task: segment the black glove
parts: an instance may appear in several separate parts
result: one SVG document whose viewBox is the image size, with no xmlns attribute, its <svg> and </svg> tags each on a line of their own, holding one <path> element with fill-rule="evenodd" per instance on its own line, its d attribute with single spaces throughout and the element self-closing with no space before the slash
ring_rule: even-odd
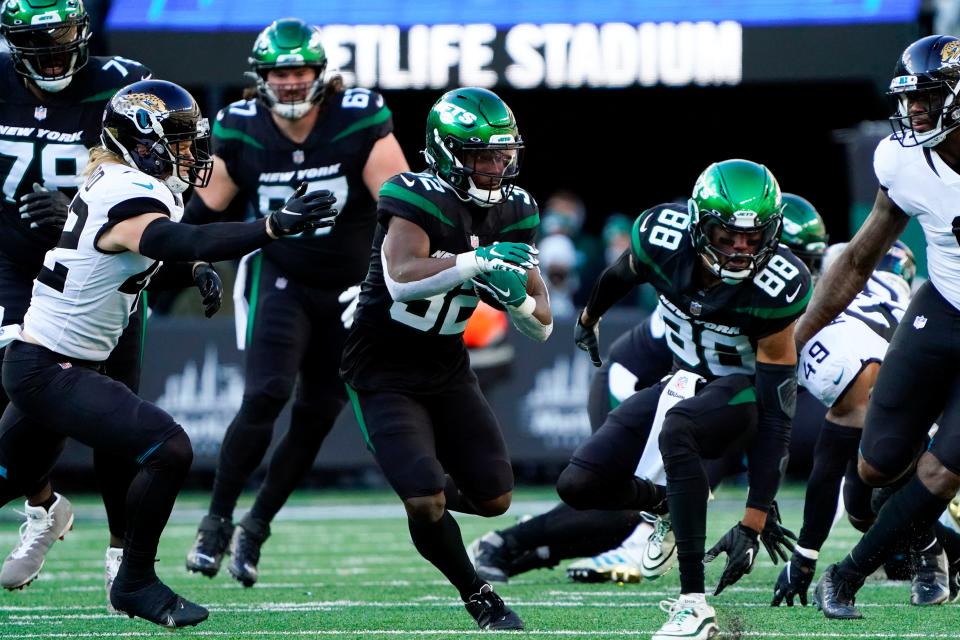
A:
<svg viewBox="0 0 960 640">
<path fill-rule="evenodd" d="M 786 561 L 788 557 L 787 551 L 793 552 L 795 548 L 796 534 L 781 525 L 782 521 L 777 503 L 774 499 L 768 514 L 764 528 L 760 535 L 760 539 L 768 553 L 774 565 L 778 564 L 778 558 Z"/>
<path fill-rule="evenodd" d="M 588 352 L 594 366 L 598 367 L 602 366 L 602 362 L 599 351 L 599 321 L 589 328 L 584 326 L 581 322 L 581 315 L 578 315 L 574 335 L 575 343 L 580 349 Z"/>
<path fill-rule="evenodd" d="M 21 206 L 19 209 L 22 220 L 28 221 L 30 229 L 37 229 L 43 227 L 49 227 L 57 230 L 61 230 L 67 218 L 70 199 L 67 195 L 55 189 L 51 191 L 37 183 L 33 183 L 33 192 L 23 195 L 20 199 Z"/>
<path fill-rule="evenodd" d="M 205 316 L 209 318 L 216 314 L 221 305 L 223 290 L 221 279 L 216 271 L 211 264 L 204 262 L 196 262 L 193 268 L 193 279 L 202 297 L 202 301 Z"/>
<path fill-rule="evenodd" d="M 268 228 L 272 234 L 278 237 L 294 235 L 309 230 L 333 226 L 339 210 L 331 208 L 336 199 L 329 190 L 317 190 L 305 195 L 307 183 L 302 181 L 294 194 L 281 208 L 271 213 L 267 219 Z"/>
<path fill-rule="evenodd" d="M 777 580 L 771 606 L 779 606 L 785 598 L 788 606 L 793 607 L 795 595 L 799 597 L 800 603 L 804 606 L 808 605 L 807 593 L 815 573 L 816 562 L 795 552 L 782 570 Z"/>
<path fill-rule="evenodd" d="M 759 536 L 757 532 L 739 522 L 725 534 L 704 556 L 704 563 L 709 563 L 718 557 L 720 553 L 727 552 L 727 561 L 714 595 L 719 595 L 726 587 L 734 584 L 744 575 L 751 571 L 759 546 Z"/>
</svg>

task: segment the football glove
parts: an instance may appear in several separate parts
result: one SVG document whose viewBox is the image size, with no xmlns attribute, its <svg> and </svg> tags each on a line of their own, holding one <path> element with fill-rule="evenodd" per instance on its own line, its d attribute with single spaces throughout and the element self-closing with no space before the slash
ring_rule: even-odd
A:
<svg viewBox="0 0 960 640">
<path fill-rule="evenodd" d="M 37 229 L 43 227 L 48 227 L 61 230 L 67 218 L 70 199 L 67 195 L 55 189 L 51 191 L 37 183 L 33 183 L 33 192 L 23 195 L 20 199 L 20 216 L 22 220 L 28 221 L 30 229 Z"/>
<path fill-rule="evenodd" d="M 599 351 L 599 321 L 591 327 L 584 326 L 581 322 L 581 318 L 582 314 L 578 314 L 574 335 L 575 343 L 580 349 L 588 352 L 592 362 L 595 367 L 603 366 Z"/>
<path fill-rule="evenodd" d="M 774 499 L 768 512 L 764 528 L 759 537 L 775 566 L 779 560 L 787 561 L 788 555 L 787 551 L 794 552 L 797 535 L 782 525 L 782 521 L 777 503 Z"/>
<path fill-rule="evenodd" d="M 523 303 L 527 297 L 526 288 L 527 275 L 524 271 L 521 275 L 512 271 L 497 271 L 486 274 L 482 274 L 472 279 L 475 290 L 483 290 L 503 305 L 517 307 Z"/>
<path fill-rule="evenodd" d="M 778 578 L 776 583 L 773 597 L 770 606 L 779 606 L 785 598 L 788 607 L 794 606 L 794 598 L 798 597 L 801 604 L 806 607 L 808 603 L 808 590 L 815 573 L 816 561 L 805 557 L 794 551 L 791 559 L 787 561 Z"/>
<path fill-rule="evenodd" d="M 539 262 L 536 257 L 538 250 L 534 247 L 525 243 L 507 242 L 500 242 L 477 248 L 474 253 L 477 264 L 482 273 L 488 273 L 496 271 L 511 271 L 518 273 L 537 266 Z"/>
<path fill-rule="evenodd" d="M 751 571 L 759 546 L 759 536 L 757 532 L 739 522 L 725 534 L 704 556 L 704 563 L 710 563 L 722 553 L 727 553 L 727 561 L 716 589 L 713 595 L 719 595 L 726 587 L 734 584 L 744 575 Z"/>
<path fill-rule="evenodd" d="M 338 302 L 346 306 L 340 317 L 342 323 L 345 329 L 351 329 L 358 304 L 361 285 L 357 284 L 350 287 L 339 294 L 338 298 Z"/>
<path fill-rule="evenodd" d="M 294 193 L 281 208 L 271 213 L 267 219 L 268 228 L 275 236 L 280 237 L 295 235 L 309 230 L 330 227 L 334 225 L 338 210 L 330 207 L 337 201 L 329 190 L 317 190 L 306 194 L 307 182 L 302 182 Z"/>
<path fill-rule="evenodd" d="M 201 295 L 205 316 L 209 318 L 216 314 L 221 305 L 223 290 L 221 279 L 212 265 L 205 262 L 196 262 L 192 271 L 194 281 Z"/>
</svg>

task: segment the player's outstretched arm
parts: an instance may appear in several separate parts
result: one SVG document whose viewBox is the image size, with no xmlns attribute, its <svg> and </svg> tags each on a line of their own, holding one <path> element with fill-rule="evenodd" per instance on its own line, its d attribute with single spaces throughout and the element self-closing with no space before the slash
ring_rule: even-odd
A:
<svg viewBox="0 0 960 640">
<path fill-rule="evenodd" d="M 910 219 L 888 196 L 882 187 L 878 192 L 873 209 L 863 225 L 840 255 L 818 282 L 806 311 L 797 324 L 795 337 L 797 345 L 803 345 L 824 326 L 833 320 L 853 299 L 863 288 L 874 269 L 891 245 L 901 234 Z"/>
<path fill-rule="evenodd" d="M 214 154 L 213 159 L 213 168 L 209 184 L 205 187 L 196 189 L 186 205 L 181 222 L 188 224 L 203 224 L 222 220 L 222 215 L 238 192 L 239 188 L 230 176 L 225 162 Z"/>
<path fill-rule="evenodd" d="M 579 348 L 589 353 L 596 368 L 602 365 L 599 350 L 599 329 L 598 324 L 603 314 L 618 301 L 628 294 L 636 285 L 644 282 L 638 275 L 634 266 L 631 249 L 626 249 L 615 262 L 604 271 L 594 285 L 587 305 L 578 316 L 575 332 L 575 342 Z"/>
</svg>

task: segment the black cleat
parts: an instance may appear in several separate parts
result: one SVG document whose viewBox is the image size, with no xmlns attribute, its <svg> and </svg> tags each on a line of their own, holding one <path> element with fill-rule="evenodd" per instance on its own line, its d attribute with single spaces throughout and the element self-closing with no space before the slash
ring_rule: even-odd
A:
<svg viewBox="0 0 960 640">
<path fill-rule="evenodd" d="M 465 604 L 466 609 L 475 619 L 481 630 L 523 630 L 524 624 L 517 614 L 505 604 L 501 598 L 495 593 L 489 584 L 485 584 L 481 588 L 480 592 L 471 596 Z"/>
<path fill-rule="evenodd" d="M 913 573 L 908 553 L 897 553 L 893 555 L 884 563 L 883 568 L 887 579 L 894 581 L 906 581 L 912 579 Z"/>
<path fill-rule="evenodd" d="M 211 578 L 218 573 L 223 556 L 227 549 L 234 527 L 230 519 L 212 515 L 205 515 L 201 521 L 195 542 L 188 554 L 186 560 L 186 567 L 189 571 L 200 573 Z"/>
<path fill-rule="evenodd" d="M 935 543 L 926 550 L 912 554 L 914 573 L 911 586 L 911 604 L 917 606 L 929 606 L 942 604 L 948 600 L 951 590 L 946 555 L 939 543 Z"/>
<path fill-rule="evenodd" d="M 855 584 L 847 581 L 840 575 L 836 563 L 827 567 L 816 586 L 814 593 L 814 602 L 817 609 L 822 611 L 825 617 L 829 619 L 862 619 L 862 613 L 855 607 L 855 595 L 861 584 Z"/>
<path fill-rule="evenodd" d="M 229 552 L 232 556 L 228 569 L 231 575 L 246 587 L 252 587 L 258 579 L 258 565 L 261 553 L 261 547 L 270 534 L 269 524 L 255 519 L 248 512 L 234 530 Z"/>
<path fill-rule="evenodd" d="M 505 541 L 497 531 L 491 531 L 471 543 L 467 548 L 468 556 L 473 564 L 480 579 L 489 582 L 499 582 L 504 583 L 508 581 L 510 560 Z"/>
<path fill-rule="evenodd" d="M 130 592 L 123 591 L 123 585 L 119 580 L 115 581 L 110 593 L 110 601 L 117 612 L 128 614 L 129 618 L 139 617 L 158 625 L 171 629 L 196 625 L 206 620 L 209 614 L 208 610 L 179 596 L 158 579 L 144 587 Z"/>
</svg>

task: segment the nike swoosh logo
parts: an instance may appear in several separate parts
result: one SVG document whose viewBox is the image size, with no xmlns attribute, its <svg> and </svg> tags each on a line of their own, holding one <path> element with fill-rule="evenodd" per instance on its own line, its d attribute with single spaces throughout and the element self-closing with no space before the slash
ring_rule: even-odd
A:
<svg viewBox="0 0 960 640">
<path fill-rule="evenodd" d="M 505 290 L 499 288 L 491 283 L 488 283 L 490 287 L 500 295 L 505 297 L 509 296 L 511 291 L 509 288 Z"/>
<path fill-rule="evenodd" d="M 753 561 L 754 551 L 753 549 L 749 549 L 747 550 L 748 562 L 748 567 L 752 566 Z"/>
<path fill-rule="evenodd" d="M 642 222 L 639 228 L 639 232 L 645 232 L 649 221 L 651 216 L 647 216 Z"/>
<path fill-rule="evenodd" d="M 147 183 L 147 184 L 135 182 L 132 182 L 133 185 L 139 186 L 149 190 L 153 190 L 154 186 L 152 183 Z"/>
<path fill-rule="evenodd" d="M 797 296 L 802 288 L 802 284 L 798 284 L 797 288 L 796 289 L 792 294 L 788 295 L 787 295 L 785 299 L 787 303 L 791 303 Z"/>
<path fill-rule="evenodd" d="M 297 216 L 301 216 L 302 214 L 300 213 L 291 211 L 286 208 L 282 208 L 281 212 L 289 215 Z"/>
<path fill-rule="evenodd" d="M 412 180 L 408 180 L 405 175 L 401 174 L 400 175 L 400 176 L 403 182 L 409 187 L 413 187 L 416 183 L 416 181 Z"/>
<path fill-rule="evenodd" d="M 844 374 L 845 370 L 843 368 L 840 373 L 834 381 L 833 379 L 833 385 L 839 384 Z"/>
</svg>

